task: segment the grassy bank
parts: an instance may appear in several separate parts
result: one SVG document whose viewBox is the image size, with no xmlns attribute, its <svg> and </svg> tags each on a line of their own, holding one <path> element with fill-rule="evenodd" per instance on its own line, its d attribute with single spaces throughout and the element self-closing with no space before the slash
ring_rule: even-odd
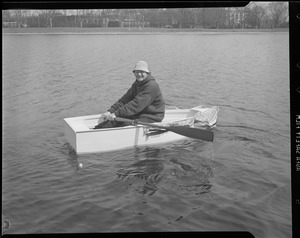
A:
<svg viewBox="0 0 300 238">
<path fill-rule="evenodd" d="M 138 28 L 134 27 L 128 28 L 129 27 L 118 28 L 114 27 L 108 28 L 82 28 L 76 27 L 72 28 L 64 27 L 59 28 L 60 27 L 55 27 L 51 28 L 2 28 L 2 33 L 25 33 L 56 34 L 61 33 L 92 34 L 101 34 L 118 33 L 122 33 L 126 34 L 135 33 L 135 34 L 140 33 L 140 34 L 147 33 L 168 33 L 201 32 L 288 32 L 289 30 L 288 28 L 272 29 L 213 29 L 191 28 L 180 29 L 170 28 Z"/>
</svg>

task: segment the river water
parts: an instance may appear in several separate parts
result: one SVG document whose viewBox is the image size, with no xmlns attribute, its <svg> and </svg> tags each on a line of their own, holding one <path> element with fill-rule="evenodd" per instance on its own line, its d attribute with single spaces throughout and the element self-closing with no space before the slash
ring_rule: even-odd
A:
<svg viewBox="0 0 300 238">
<path fill-rule="evenodd" d="M 2 211 L 5 234 L 28 233 L 47 233 L 167 231 L 248 231 L 256 237 L 292 237 L 291 202 L 289 95 L 289 32 L 231 33 L 203 33 L 132 34 L 3 34 L 3 110 Z M 135 148 L 113 152 L 83 155 L 77 156 L 64 137 L 63 118 L 96 114 L 104 111 L 124 93 L 134 80 L 132 70 L 137 60 L 146 60 L 163 93 L 168 107 L 188 108 L 200 105 L 219 106 L 218 125 L 214 128 L 215 138 L 213 143 L 189 139 L 161 145 Z"/>
</svg>

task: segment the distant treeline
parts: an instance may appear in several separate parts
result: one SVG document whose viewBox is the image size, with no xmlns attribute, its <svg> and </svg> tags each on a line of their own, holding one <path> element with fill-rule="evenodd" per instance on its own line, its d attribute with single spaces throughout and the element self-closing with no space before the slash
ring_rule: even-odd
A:
<svg viewBox="0 0 300 238">
<path fill-rule="evenodd" d="M 288 2 L 271 2 L 267 3 L 251 2 L 246 7 L 238 8 L 176 8 L 160 9 L 118 9 L 64 10 L 2 10 L 2 26 L 5 27 L 97 27 L 156 27 L 160 28 L 164 27 L 173 28 L 209 28 L 222 29 L 245 28 L 280 28 L 289 26 L 288 11 Z"/>
</svg>

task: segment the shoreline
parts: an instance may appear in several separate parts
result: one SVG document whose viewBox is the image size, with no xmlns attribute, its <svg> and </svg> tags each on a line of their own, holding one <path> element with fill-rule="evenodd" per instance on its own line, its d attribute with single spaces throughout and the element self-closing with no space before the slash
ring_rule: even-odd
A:
<svg viewBox="0 0 300 238">
<path fill-rule="evenodd" d="M 97 27 L 89 28 L 83 27 L 85 28 L 75 27 L 55 27 L 51 28 L 2 28 L 2 34 L 180 34 L 184 34 L 217 33 L 254 33 L 277 32 L 289 32 L 289 28 L 269 29 L 214 29 L 192 28 L 146 28 L 130 27 L 132 28 L 124 27 L 117 27 L 105 28 Z"/>
</svg>

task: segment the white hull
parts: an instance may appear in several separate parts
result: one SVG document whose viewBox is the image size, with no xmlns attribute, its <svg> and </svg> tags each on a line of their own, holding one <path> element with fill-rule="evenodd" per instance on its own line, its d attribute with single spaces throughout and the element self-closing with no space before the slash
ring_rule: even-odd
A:
<svg viewBox="0 0 300 238">
<path fill-rule="evenodd" d="M 104 152 L 123 149 L 138 146 L 150 145 L 163 143 L 186 138 L 186 137 L 169 131 L 161 133 L 162 131 L 154 130 L 146 126 L 139 125 L 104 129 L 92 129 L 97 125 L 100 114 L 69 118 L 64 118 L 65 124 L 65 135 L 69 143 L 73 147 L 77 154 Z M 155 123 L 159 125 L 164 125 L 170 123 L 184 121 L 188 119 L 192 119 L 195 114 L 200 111 L 197 107 L 190 109 L 182 109 L 166 110 L 165 117 L 161 123 Z"/>
</svg>

